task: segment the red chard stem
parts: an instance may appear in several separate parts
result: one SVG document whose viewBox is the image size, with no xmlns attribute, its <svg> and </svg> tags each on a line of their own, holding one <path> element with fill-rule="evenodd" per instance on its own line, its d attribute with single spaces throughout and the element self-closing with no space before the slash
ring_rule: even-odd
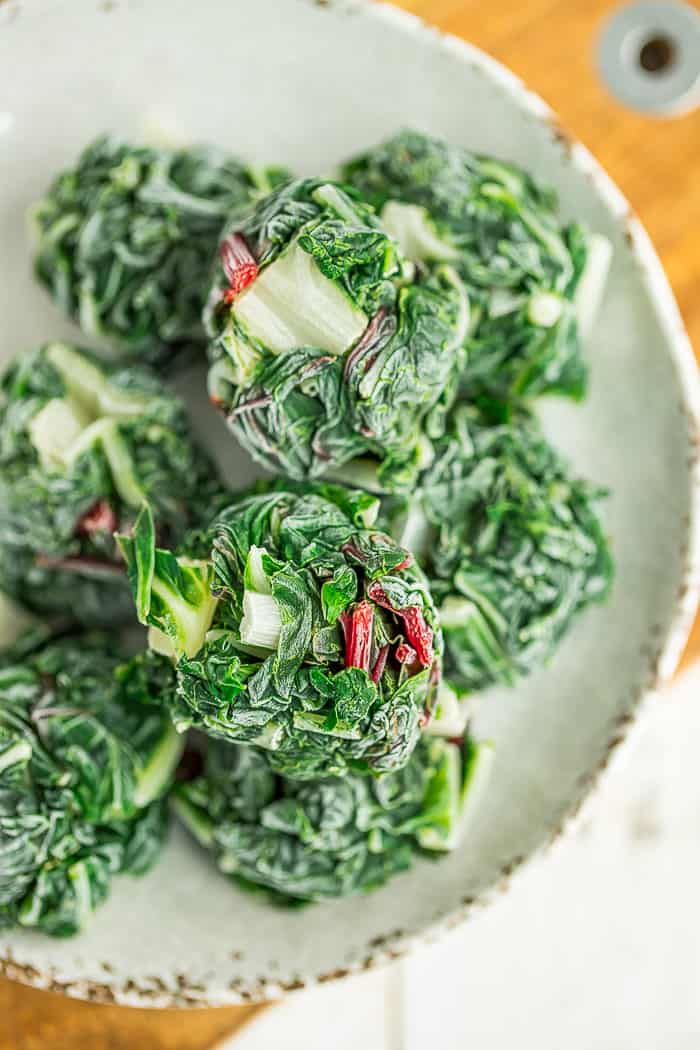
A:
<svg viewBox="0 0 700 1050">
<path fill-rule="evenodd" d="M 257 263 L 244 239 L 240 234 L 235 233 L 228 236 L 220 245 L 220 255 L 225 275 L 229 282 L 229 286 L 224 295 L 224 302 L 228 304 L 232 302 L 238 294 L 256 278 L 258 271 Z"/>
<path fill-rule="evenodd" d="M 374 665 L 371 672 L 371 679 L 376 685 L 379 682 L 386 666 L 387 659 L 390 647 L 389 644 L 385 644 L 379 651 Z"/>
<path fill-rule="evenodd" d="M 346 645 L 346 653 L 345 666 L 358 668 L 369 673 L 373 633 L 374 610 L 370 602 L 363 600 L 356 605 L 352 614 L 348 641 Z"/>
<path fill-rule="evenodd" d="M 78 519 L 75 530 L 77 535 L 90 536 L 94 534 L 103 532 L 112 533 L 118 529 L 118 523 L 117 516 L 107 500 L 103 499 L 98 501 Z"/>
<path fill-rule="evenodd" d="M 417 606 L 411 606 L 400 609 L 392 606 L 384 590 L 379 583 L 372 583 L 368 589 L 368 595 L 377 604 L 387 609 L 403 620 L 408 642 L 414 649 L 420 663 L 425 667 L 430 666 L 433 662 L 433 632 L 426 622 L 422 610 Z"/>
</svg>

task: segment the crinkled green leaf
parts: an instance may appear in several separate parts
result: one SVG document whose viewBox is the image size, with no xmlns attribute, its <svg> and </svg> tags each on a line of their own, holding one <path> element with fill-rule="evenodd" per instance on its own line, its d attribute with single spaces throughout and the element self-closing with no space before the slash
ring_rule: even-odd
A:
<svg viewBox="0 0 700 1050">
<path fill-rule="evenodd" d="M 172 636 L 163 594 L 156 594 L 161 579 L 177 596 L 176 613 L 188 596 L 182 581 L 188 572 L 204 580 L 211 571 L 211 592 L 218 599 L 212 620 L 194 652 L 176 648 L 177 690 L 168 700 L 177 728 L 198 728 L 212 736 L 265 749 L 273 768 L 291 777 L 306 778 L 361 769 L 369 772 L 397 769 L 407 762 L 417 742 L 423 711 L 431 707 L 440 672 L 442 641 L 429 591 L 411 558 L 385 534 L 358 524 L 366 505 L 361 496 L 334 486 L 283 488 L 280 482 L 257 494 L 243 496 L 219 513 L 208 530 L 209 556 L 191 565 L 186 539 L 177 554 L 157 548 L 149 622 Z M 248 556 L 252 547 L 264 549 L 265 574 L 282 624 L 276 650 L 257 646 L 241 637 Z M 407 636 L 403 617 L 368 597 L 371 585 L 385 583 L 392 594 L 414 603 L 429 636 L 429 667 L 407 669 L 397 658 L 396 649 Z M 360 602 L 364 610 L 364 642 L 356 647 L 366 665 L 350 662 L 349 649 L 353 617 Z M 134 570 L 134 538 L 123 541 L 135 595 L 140 584 Z M 198 533 L 194 540 L 201 558 L 204 535 Z M 376 683 L 369 675 L 376 667 Z"/>
<path fill-rule="evenodd" d="M 155 862 L 165 835 L 166 815 L 161 799 L 170 787 L 183 746 L 163 708 L 163 698 L 173 686 L 173 672 L 166 662 L 147 654 L 122 665 L 113 638 L 91 634 L 54 640 L 32 634 L 0 659 L 0 926 L 18 924 L 40 928 L 51 935 L 66 936 L 83 928 L 97 906 L 107 897 L 113 873 L 127 871 L 139 875 Z"/>
<path fill-rule="evenodd" d="M 341 614 L 356 597 L 358 584 L 357 577 L 353 569 L 346 565 L 342 565 L 334 570 L 332 578 L 323 583 L 321 589 L 321 598 L 324 616 L 330 625 L 335 624 Z"/>
<path fill-rule="evenodd" d="M 416 543 L 414 552 L 426 571 L 432 591 L 440 605 L 446 648 L 446 671 L 462 688 L 480 689 L 496 681 L 509 683 L 548 660 L 582 608 L 607 597 L 613 573 L 611 554 L 596 508 L 602 491 L 576 477 L 542 435 L 534 419 L 521 412 L 502 423 L 473 407 L 462 403 L 454 413 L 450 432 L 435 445 L 435 461 L 422 477 L 416 500 L 385 504 L 397 536 L 413 546 L 406 533 L 409 528 Z"/>
<path fill-rule="evenodd" d="M 165 365 L 181 359 L 204 341 L 201 319 L 210 268 L 224 221 L 232 213 L 289 176 L 280 170 L 257 172 L 223 151 L 199 147 L 175 150 L 157 150 L 100 137 L 83 151 L 73 168 L 61 173 L 32 211 L 36 239 L 35 274 L 65 313 L 78 322 L 89 337 L 107 336 L 120 350 Z"/>
<path fill-rule="evenodd" d="M 177 787 L 174 807 L 201 842 L 214 850 L 222 871 L 234 877 L 244 888 L 264 887 L 275 892 L 282 901 L 321 900 L 366 892 L 385 883 L 392 876 L 411 867 L 416 854 L 423 851 L 422 836 L 442 849 L 448 828 L 453 837 L 446 848 L 456 845 L 455 820 L 459 820 L 461 780 L 448 775 L 449 767 L 460 771 L 462 751 L 457 744 L 424 738 L 404 768 L 378 778 L 352 774 L 300 781 L 271 775 L 269 755 L 218 742 L 208 748 L 205 773 L 199 780 Z M 202 826 L 207 828 L 206 840 L 201 834 Z M 245 810 L 240 802 L 245 793 Z"/>
<path fill-rule="evenodd" d="M 344 164 L 341 176 L 387 217 L 387 223 L 402 243 L 401 230 L 389 218 L 400 224 L 401 214 L 395 202 L 423 210 L 426 235 L 419 243 L 411 233 L 403 246 L 420 261 L 449 258 L 465 283 L 470 305 L 470 320 L 465 368 L 462 374 L 462 389 L 467 395 L 510 399 L 557 392 L 579 399 L 586 390 L 587 368 L 581 351 L 574 298 L 588 259 L 589 236 L 578 223 L 562 223 L 554 194 L 516 166 L 465 149 L 408 129 Z M 560 317 L 553 324 L 535 324 L 531 304 L 540 294 L 555 295 L 561 304 Z M 416 212 L 408 211 L 406 221 L 414 221 Z"/>
<path fill-rule="evenodd" d="M 414 272 L 368 206 L 344 186 L 315 179 L 297 179 L 273 192 L 232 223 L 228 237 L 242 239 L 259 266 L 258 276 L 238 295 L 229 295 L 229 276 L 223 262 L 216 274 L 208 309 L 208 325 L 212 338 L 210 379 L 216 402 L 237 437 L 258 463 L 296 479 L 315 478 L 336 471 L 351 459 L 369 455 L 379 466 L 387 460 L 393 466 L 380 474 L 387 488 L 409 487 L 415 477 L 428 416 L 440 400 L 450 403 L 462 364 L 468 305 L 461 278 L 446 266 Z M 305 269 L 299 270 L 299 253 L 310 256 Z M 294 281 L 286 272 L 293 267 Z"/>
<path fill-rule="evenodd" d="M 149 369 L 141 368 L 120 369 L 99 360 L 94 354 L 60 344 L 51 344 L 18 357 L 3 377 L 0 404 L 0 586 L 35 611 L 94 625 L 123 622 L 132 616 L 123 564 L 112 533 L 129 530 L 144 499 L 148 502 L 161 542 L 175 543 L 184 532 L 210 516 L 221 501 L 221 486 L 209 458 L 195 445 L 182 402 L 163 389 Z M 75 405 L 82 372 L 87 372 L 101 387 L 103 416 L 87 394 L 77 406 L 87 425 L 77 440 L 79 452 L 52 466 L 43 462 L 32 438 L 32 424 L 51 401 Z M 111 452 L 99 430 L 103 421 L 110 425 Z M 65 363 L 62 373 L 54 362 L 60 354 Z"/>
</svg>

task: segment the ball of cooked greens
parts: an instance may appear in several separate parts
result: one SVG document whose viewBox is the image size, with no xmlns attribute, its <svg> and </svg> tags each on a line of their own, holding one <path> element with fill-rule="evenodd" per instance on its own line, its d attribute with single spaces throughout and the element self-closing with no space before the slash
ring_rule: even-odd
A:
<svg viewBox="0 0 700 1050">
<path fill-rule="evenodd" d="M 280 903 L 321 900 L 369 891 L 385 883 L 393 875 L 410 868 L 419 853 L 435 855 L 455 848 L 477 791 L 482 788 L 489 768 L 490 747 L 467 738 L 462 744 L 424 736 L 404 768 L 378 777 L 356 774 L 299 781 L 276 776 L 265 752 L 211 741 L 207 751 L 203 776 L 177 787 L 172 800 L 176 812 L 201 844 L 215 852 L 220 869 L 248 889 L 263 888 L 272 891 Z"/>
<path fill-rule="evenodd" d="M 176 660 L 177 688 L 171 707 L 177 728 L 197 727 L 212 735 L 265 748 L 275 771 L 299 778 L 345 773 L 350 769 L 377 772 L 399 769 L 408 761 L 432 707 L 440 677 L 442 640 L 426 581 L 409 554 L 373 525 L 379 501 L 364 493 L 329 485 L 303 491 L 274 490 L 243 498 L 220 513 L 209 530 L 183 542 L 177 554 L 157 546 L 149 508 L 142 512 L 131 535 L 120 537 L 141 622 L 150 626 L 150 645 Z"/>
<path fill-rule="evenodd" d="M 218 486 L 208 459 L 194 444 L 183 406 L 143 367 L 119 368 L 102 363 L 92 354 L 57 342 L 19 357 L 2 379 L 0 409 L 0 587 L 37 612 L 63 615 L 91 625 L 122 621 L 134 615 L 124 569 L 112 535 L 117 528 L 128 528 L 145 499 L 151 504 L 163 541 L 174 542 L 203 515 L 212 516 L 211 501 Z"/>
<path fill-rule="evenodd" d="M 577 223 L 563 223 L 557 212 L 556 196 L 518 167 L 412 131 L 404 131 L 342 166 L 342 177 L 379 210 L 383 224 L 413 261 L 447 262 L 459 272 L 469 295 L 469 316 L 466 365 L 461 388 L 470 395 L 481 394 L 501 400 L 556 392 L 580 399 L 585 390 L 587 369 L 580 349 L 580 338 L 590 327 L 600 301 L 610 259 L 610 245 L 604 237 L 589 234 Z"/>
<path fill-rule="evenodd" d="M 36 240 L 35 273 L 59 305 L 91 338 L 106 337 L 119 349 L 142 358 L 168 365 L 190 345 L 204 342 L 201 320 L 211 265 L 225 218 L 259 194 L 267 192 L 287 173 L 275 170 L 258 172 L 224 151 L 208 148 L 166 150 L 135 146 L 101 136 L 80 155 L 74 168 L 62 172 L 33 211 Z"/>
<path fill-rule="evenodd" d="M 603 492 L 576 478 L 544 437 L 535 419 L 521 412 L 504 422 L 495 422 L 472 405 L 460 404 L 454 411 L 448 433 L 435 444 L 435 460 L 423 475 L 415 500 L 386 504 L 386 514 L 399 541 L 417 556 L 425 570 L 437 603 L 445 641 L 445 672 L 460 689 L 477 690 L 498 681 L 507 683 L 547 661 L 580 610 L 607 595 L 612 576 L 612 560 L 595 506 Z"/>
<path fill-rule="evenodd" d="M 160 851 L 167 827 L 163 796 L 170 786 L 183 745 L 160 701 L 172 671 L 164 661 L 142 655 L 121 667 L 113 639 L 93 633 L 52 639 L 39 630 L 24 636 L 13 649 L 0 656 L 0 927 L 18 924 L 58 936 L 73 935 L 85 926 L 97 906 L 108 896 L 112 876 L 120 871 L 138 875 L 152 866 Z"/>
<path fill-rule="evenodd" d="M 442 412 L 435 407 L 450 402 L 460 367 L 467 320 L 464 288 L 454 269 L 446 265 L 416 271 L 378 221 L 370 207 L 340 185 L 314 178 L 295 180 L 269 194 L 233 222 L 223 240 L 208 309 L 208 323 L 212 339 L 209 391 L 237 438 L 259 463 L 296 479 L 315 478 L 358 456 L 369 455 L 378 461 L 383 482 L 390 488 L 410 485 L 421 462 L 425 432 L 440 431 Z"/>
</svg>

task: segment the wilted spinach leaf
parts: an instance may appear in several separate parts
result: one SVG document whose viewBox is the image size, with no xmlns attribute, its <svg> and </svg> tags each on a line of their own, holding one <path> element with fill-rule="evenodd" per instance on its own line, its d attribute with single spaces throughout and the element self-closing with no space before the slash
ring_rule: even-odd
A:
<svg viewBox="0 0 700 1050">
<path fill-rule="evenodd" d="M 449 850 L 457 845 L 464 793 L 479 755 L 479 745 L 469 740 L 464 747 L 443 740 L 423 738 L 402 770 L 376 777 L 353 774 L 301 781 L 273 775 L 267 754 L 219 742 L 209 744 L 204 775 L 191 783 L 179 786 L 174 793 L 174 808 L 202 845 L 214 850 L 221 870 L 232 876 L 246 888 L 263 887 L 273 891 L 281 902 L 316 901 L 366 892 L 380 886 L 392 876 L 411 867 L 417 853 Z"/>
<path fill-rule="evenodd" d="M 177 555 L 156 547 L 152 519 L 145 509 L 131 535 L 120 538 L 141 620 L 150 626 L 151 645 L 176 660 L 177 690 L 171 702 L 174 720 L 181 730 L 193 726 L 211 735 L 266 748 L 274 770 L 299 778 L 346 773 L 349 768 L 377 772 L 403 767 L 416 746 L 422 721 L 431 708 L 440 677 L 442 643 L 430 594 L 408 553 L 371 525 L 379 502 L 336 485 L 285 487 L 281 481 L 267 492 L 241 498 L 219 514 L 211 525 L 208 557 L 184 540 Z"/>
<path fill-rule="evenodd" d="M 558 214 L 556 196 L 515 165 L 477 154 L 414 131 L 404 131 L 342 166 L 342 177 L 380 210 L 383 223 L 413 261 L 447 261 L 459 272 L 469 295 L 469 318 L 466 365 L 462 377 L 463 393 L 507 400 L 554 392 L 580 399 L 585 390 L 587 369 L 580 348 L 580 332 L 590 326 L 601 296 L 609 261 L 609 243 L 599 235 L 590 235 L 577 223 L 563 224 Z"/>
<path fill-rule="evenodd" d="M 0 586 L 36 611 L 62 616 L 91 625 L 124 621 L 132 615 L 124 571 L 113 537 L 114 529 L 130 527 L 144 499 L 151 505 L 161 538 L 169 543 L 212 514 L 221 490 L 209 459 L 194 443 L 183 405 L 159 384 L 154 375 L 142 367 L 120 368 L 100 362 L 93 354 L 56 342 L 19 357 L 3 377 L 0 392 Z"/>
<path fill-rule="evenodd" d="M 225 218 L 289 176 L 281 170 L 256 171 L 223 151 L 207 148 L 159 150 L 122 143 L 102 136 L 84 150 L 74 167 L 60 174 L 32 211 L 37 243 L 34 273 L 67 315 L 76 320 L 89 338 L 107 337 L 120 349 L 144 360 L 168 365 L 205 341 L 201 320 L 211 265 Z"/>
<path fill-rule="evenodd" d="M 446 672 L 461 688 L 480 689 L 496 681 L 509 682 L 547 661 L 580 609 L 607 596 L 612 576 L 612 561 L 595 505 L 603 493 L 573 476 L 563 461 L 543 437 L 534 419 L 519 411 L 508 421 L 494 422 L 473 406 L 462 404 L 453 413 L 450 431 L 435 445 L 435 461 L 423 475 L 415 501 L 386 502 L 385 511 L 400 542 L 412 550 L 425 569 L 437 602 L 446 645 Z"/>
<path fill-rule="evenodd" d="M 212 341 L 209 383 L 211 397 L 244 447 L 263 465 L 297 479 L 315 478 L 362 454 L 371 456 L 382 465 L 382 482 L 389 488 L 407 487 L 414 478 L 425 431 L 439 424 L 440 416 L 427 420 L 438 401 L 449 402 L 463 361 L 462 345 L 466 336 L 467 302 L 458 273 L 445 264 L 417 274 L 366 204 L 341 185 L 314 179 L 298 179 L 278 189 L 236 218 L 222 242 L 220 262 L 209 301 L 208 320 Z"/>
<path fill-rule="evenodd" d="M 19 923 L 58 936 L 67 936 L 83 928 L 97 905 L 106 898 L 113 873 L 141 874 L 155 862 L 165 835 L 166 815 L 162 799 L 170 785 L 183 745 L 163 707 L 162 696 L 172 685 L 173 672 L 166 662 L 147 653 L 122 666 L 112 638 L 89 634 L 50 640 L 40 634 L 20 641 L 18 648 L 0 657 L 0 927 Z"/>
</svg>

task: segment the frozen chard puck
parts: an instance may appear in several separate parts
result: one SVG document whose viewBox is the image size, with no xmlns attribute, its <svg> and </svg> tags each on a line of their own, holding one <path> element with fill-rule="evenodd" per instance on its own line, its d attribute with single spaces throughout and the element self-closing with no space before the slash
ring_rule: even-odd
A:
<svg viewBox="0 0 700 1050">
<path fill-rule="evenodd" d="M 441 412 L 435 408 L 453 397 L 467 330 L 467 303 L 462 282 L 450 264 L 416 270 L 365 203 L 340 185 L 318 179 L 300 179 L 288 183 L 260 200 L 230 225 L 222 243 L 206 316 L 212 341 L 208 392 L 240 442 L 262 465 L 296 479 L 316 478 L 361 455 L 376 459 L 383 484 L 390 489 L 410 485 L 421 462 L 425 436 L 441 428 Z"/>
<path fill-rule="evenodd" d="M 404 768 L 376 778 L 355 773 L 310 780 L 291 780 L 273 773 L 267 753 L 212 741 L 206 752 L 204 775 L 175 789 L 173 808 L 202 846 L 215 852 L 220 869 L 248 889 L 263 888 L 273 892 L 278 902 L 318 901 L 365 892 L 379 887 L 395 874 L 410 868 L 419 854 L 437 855 L 458 847 L 470 811 L 488 773 L 491 748 L 467 738 L 463 743 L 423 737 Z"/>
<path fill-rule="evenodd" d="M 106 338 L 120 351 L 166 366 L 193 344 L 205 342 L 201 319 L 211 265 L 225 218 L 288 176 L 282 170 L 256 171 L 226 152 L 209 148 L 158 150 L 100 137 L 83 151 L 74 167 L 59 174 L 45 196 L 32 210 L 36 276 L 61 308 L 91 339 Z"/>
<path fill-rule="evenodd" d="M 580 342 L 588 334 L 600 304 L 610 262 L 611 246 L 605 237 L 588 233 L 579 223 L 564 223 L 558 215 L 556 196 L 517 166 L 455 146 L 414 131 L 405 131 L 342 166 L 342 177 L 378 209 L 383 224 L 413 262 L 446 263 L 458 270 L 469 295 L 469 319 L 466 366 L 461 381 L 465 393 L 507 399 L 555 393 L 581 398 L 585 392 L 587 370 Z"/>
<path fill-rule="evenodd" d="M 37 631 L 21 638 L 16 647 L 0 656 L 0 928 L 15 925 L 34 927 L 54 936 L 69 936 L 84 928 L 97 906 L 108 896 L 113 875 L 122 872 L 138 875 L 150 868 L 160 853 L 167 826 L 163 797 L 170 788 L 183 745 L 160 701 L 171 668 L 149 655 L 121 666 L 112 637 L 88 634 L 52 640 Z"/>
<path fill-rule="evenodd" d="M 425 570 L 436 602 L 445 639 L 445 671 L 456 690 L 478 690 L 496 682 L 510 682 L 547 661 L 581 609 L 606 597 L 612 579 L 612 560 L 595 506 L 603 492 L 575 477 L 543 436 L 535 420 L 521 411 L 505 422 L 495 422 L 475 407 L 461 404 L 453 411 L 449 432 L 435 444 L 435 460 L 423 476 L 415 500 L 385 505 L 391 528 L 401 544 L 413 551 Z M 447 693 L 444 706 L 451 720 L 455 715 L 454 701 Z"/>
<path fill-rule="evenodd" d="M 429 718 L 440 679 L 442 640 L 426 581 L 408 553 L 373 526 L 379 501 L 366 494 L 331 485 L 305 491 L 274 490 L 245 498 L 220 513 L 211 527 L 173 551 L 157 547 L 149 507 L 144 508 L 131 535 L 119 537 L 127 563 L 140 621 L 150 627 L 150 647 L 174 658 L 178 685 L 172 701 L 173 718 L 179 729 L 195 727 L 211 735 L 264 748 L 274 770 L 299 779 L 346 772 L 350 769 L 377 773 L 404 767 L 417 743 L 421 727 Z"/>
<path fill-rule="evenodd" d="M 218 487 L 208 458 L 194 445 L 183 406 L 144 367 L 117 368 L 102 363 L 93 354 L 56 342 L 19 357 L 3 377 L 0 392 L 0 587 L 34 611 L 71 618 L 92 626 L 128 619 L 134 615 L 124 569 L 113 535 L 116 529 L 129 527 L 145 499 L 152 506 L 160 534 L 170 542 L 213 512 L 211 502 Z"/>
</svg>

